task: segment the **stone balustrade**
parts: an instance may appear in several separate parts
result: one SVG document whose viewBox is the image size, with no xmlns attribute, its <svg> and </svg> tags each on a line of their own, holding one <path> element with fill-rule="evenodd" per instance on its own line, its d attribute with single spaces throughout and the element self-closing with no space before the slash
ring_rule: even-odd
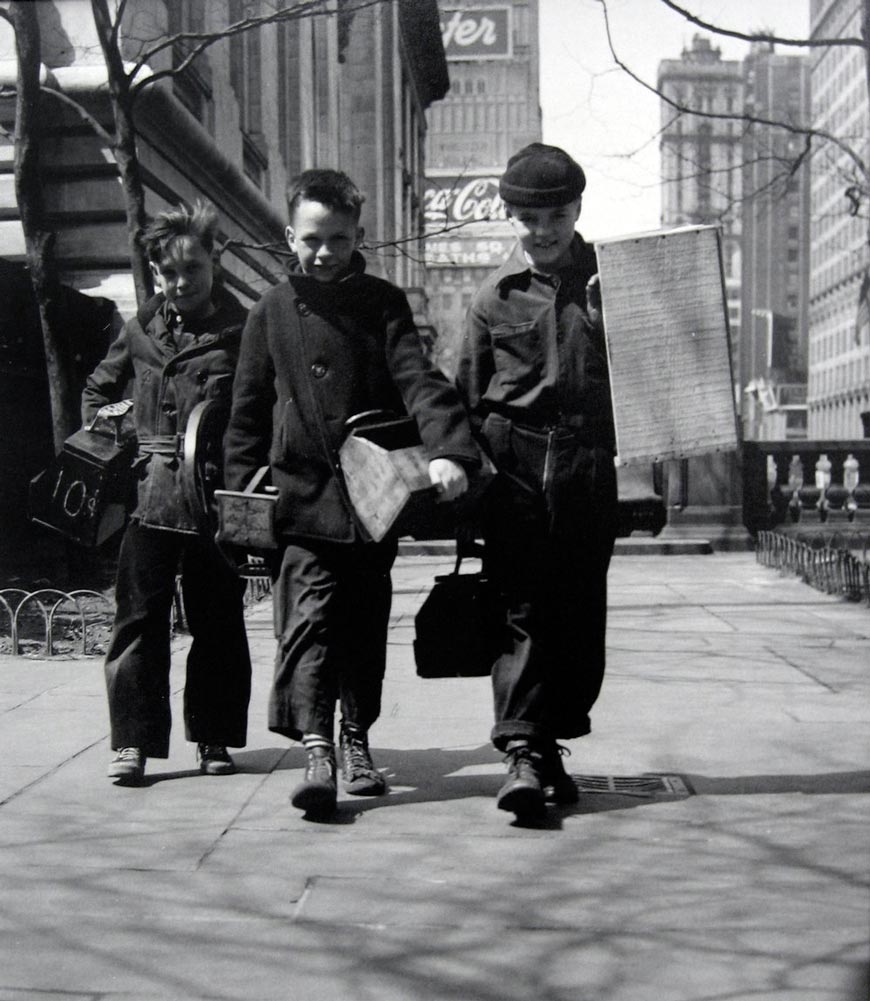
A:
<svg viewBox="0 0 870 1001">
<path fill-rule="evenodd" d="M 810 531 L 815 528 L 829 532 L 833 529 L 866 531 L 870 526 L 870 438 L 848 441 L 750 441 L 742 445 L 744 523 L 753 535 L 768 529 Z"/>
</svg>

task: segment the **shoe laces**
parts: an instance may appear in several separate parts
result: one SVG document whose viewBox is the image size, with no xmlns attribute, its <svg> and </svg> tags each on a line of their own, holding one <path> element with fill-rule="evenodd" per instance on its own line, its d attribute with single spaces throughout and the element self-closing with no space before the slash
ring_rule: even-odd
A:
<svg viewBox="0 0 870 1001">
<path fill-rule="evenodd" d="M 370 754 L 367 737 L 361 734 L 343 730 L 341 742 L 346 761 L 355 770 L 373 770 L 373 764 Z"/>
<path fill-rule="evenodd" d="M 218 760 L 227 761 L 229 757 L 226 747 L 222 745 L 213 745 L 201 743 L 198 746 L 198 757 L 202 760 Z"/>
<path fill-rule="evenodd" d="M 510 766 L 518 767 L 522 762 L 537 767 L 540 763 L 542 759 L 541 752 L 528 744 L 522 744 L 508 750 L 505 755 L 504 761 Z"/>
<path fill-rule="evenodd" d="M 141 756 L 141 750 L 137 747 L 125 747 L 118 750 L 116 756 L 116 760 L 125 761 L 135 761 L 139 760 Z"/>
</svg>

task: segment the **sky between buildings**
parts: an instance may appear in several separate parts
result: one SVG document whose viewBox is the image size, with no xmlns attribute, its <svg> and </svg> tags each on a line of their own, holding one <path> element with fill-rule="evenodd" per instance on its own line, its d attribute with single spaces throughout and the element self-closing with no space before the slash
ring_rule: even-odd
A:
<svg viewBox="0 0 870 1001">
<path fill-rule="evenodd" d="M 579 229 L 590 240 L 660 228 L 658 125 L 660 113 L 658 98 L 626 75 L 614 63 L 608 46 L 602 4 L 597 0 L 540 0 L 540 78 L 544 141 L 562 146 L 581 163 L 587 174 L 587 186 Z M 705 33 L 664 6 L 659 0 L 607 0 L 613 46 L 622 61 L 654 87 L 660 60 L 679 57 L 696 33 Z M 744 31 L 767 30 L 786 37 L 807 38 L 809 31 L 809 0 L 684 0 L 683 6 L 713 24 Z M 742 59 L 748 52 L 748 42 L 711 36 L 714 45 L 722 48 L 722 59 Z M 778 48 L 780 52 L 796 53 L 807 50 Z"/>
</svg>

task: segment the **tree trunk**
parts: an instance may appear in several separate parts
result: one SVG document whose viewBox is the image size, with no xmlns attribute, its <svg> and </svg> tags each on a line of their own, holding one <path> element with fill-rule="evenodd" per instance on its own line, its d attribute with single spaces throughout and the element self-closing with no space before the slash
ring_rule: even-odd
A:
<svg viewBox="0 0 870 1001">
<path fill-rule="evenodd" d="M 146 224 L 145 197 L 136 147 L 136 134 L 133 118 L 133 102 L 130 92 L 130 85 L 118 43 L 119 33 L 115 31 L 106 0 L 90 0 L 98 35 L 105 59 L 115 127 L 115 141 L 113 150 L 120 175 L 125 205 L 131 266 L 137 302 L 141 305 L 154 294 L 153 278 L 140 239 Z"/>
<path fill-rule="evenodd" d="M 15 126 L 15 185 L 31 280 L 41 325 L 48 381 L 54 448 L 59 453 L 66 438 L 79 427 L 79 396 L 75 386 L 67 339 L 61 335 L 59 305 L 61 291 L 53 252 L 55 236 L 47 227 L 39 165 L 39 119 L 41 53 L 37 6 L 24 0 L 12 0 L 8 12 L 15 30 L 18 65 L 18 79 Z"/>
</svg>

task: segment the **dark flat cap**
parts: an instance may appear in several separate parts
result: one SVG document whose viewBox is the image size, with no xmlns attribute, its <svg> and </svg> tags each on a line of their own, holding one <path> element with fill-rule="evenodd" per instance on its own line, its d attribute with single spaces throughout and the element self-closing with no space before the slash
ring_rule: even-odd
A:
<svg viewBox="0 0 870 1001">
<path fill-rule="evenodd" d="M 503 201 L 511 205 L 529 207 L 557 207 L 568 203 L 580 197 L 584 190 L 586 181 L 582 168 L 563 150 L 557 147 L 535 142 L 521 149 L 510 158 L 499 184 L 499 192 Z"/>
</svg>

